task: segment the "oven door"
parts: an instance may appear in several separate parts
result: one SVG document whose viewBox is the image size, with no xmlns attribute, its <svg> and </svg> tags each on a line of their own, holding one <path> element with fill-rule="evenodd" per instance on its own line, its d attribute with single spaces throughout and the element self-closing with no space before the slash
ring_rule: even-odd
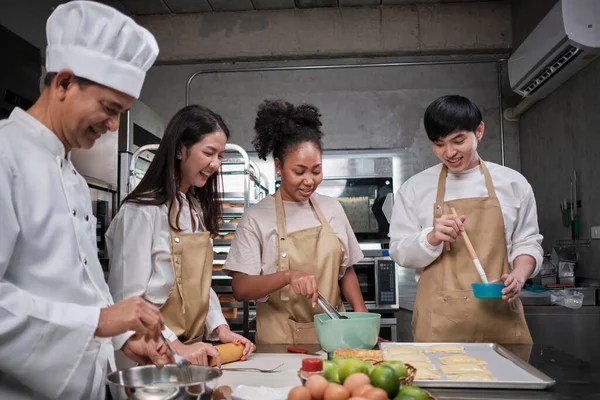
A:
<svg viewBox="0 0 600 400">
<path fill-rule="evenodd" d="M 369 261 L 365 261 L 358 263 L 353 266 L 358 280 L 362 296 L 368 309 L 372 309 L 376 308 L 376 285 L 373 261 Z"/>
</svg>

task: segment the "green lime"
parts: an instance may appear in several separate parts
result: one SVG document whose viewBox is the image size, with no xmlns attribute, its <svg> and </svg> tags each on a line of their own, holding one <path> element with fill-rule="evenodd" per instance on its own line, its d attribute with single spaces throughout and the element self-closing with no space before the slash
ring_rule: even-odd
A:
<svg viewBox="0 0 600 400">
<path fill-rule="evenodd" d="M 390 398 L 394 398 L 398 392 L 398 390 L 400 383 L 398 373 L 393 369 L 388 366 L 380 365 L 374 369 L 370 375 L 371 384 L 376 387 L 378 387 L 385 390 Z"/>
<path fill-rule="evenodd" d="M 396 400 L 418 400 L 418 399 L 412 396 L 400 393 L 393 399 Z"/>
<path fill-rule="evenodd" d="M 340 380 L 337 366 L 334 366 L 324 371 L 324 376 L 328 382 L 336 383 L 341 384 Z"/>
<path fill-rule="evenodd" d="M 337 356 L 339 357 L 334 357 L 331 361 L 337 365 L 338 367 L 344 360 L 352 358 L 354 357 L 349 356 Z"/>
<path fill-rule="evenodd" d="M 416 386 L 405 386 L 400 392 L 400 394 L 413 397 L 416 400 L 428 400 L 428 396 L 426 392 L 422 389 Z"/>
<path fill-rule="evenodd" d="M 373 370 L 374 370 L 375 366 L 370 363 L 366 361 L 365 362 L 365 366 L 367 370 L 367 375 L 370 375 Z"/>
<path fill-rule="evenodd" d="M 337 366 L 333 361 L 329 360 L 324 360 L 323 363 L 323 370 L 324 372 L 330 369 L 331 368 L 337 368 Z"/>
<path fill-rule="evenodd" d="M 383 365 L 388 366 L 396 371 L 400 377 L 401 378 L 408 377 L 408 370 L 404 363 L 401 361 L 384 361 L 384 362 L 380 364 Z"/>
<path fill-rule="evenodd" d="M 338 369 L 340 381 L 343 383 L 347 377 L 355 373 L 367 373 L 367 368 L 364 361 L 356 358 L 350 358 L 342 361 L 339 365 L 339 371 Z"/>
</svg>

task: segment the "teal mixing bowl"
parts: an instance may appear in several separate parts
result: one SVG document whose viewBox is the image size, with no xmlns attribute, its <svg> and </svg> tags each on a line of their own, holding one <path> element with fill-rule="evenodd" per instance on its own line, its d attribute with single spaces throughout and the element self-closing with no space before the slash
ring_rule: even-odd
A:
<svg viewBox="0 0 600 400">
<path fill-rule="evenodd" d="M 473 283 L 472 288 L 475 298 L 488 299 L 495 299 L 502 298 L 502 291 L 505 287 L 504 283 Z"/>
<path fill-rule="evenodd" d="M 330 353 L 337 349 L 343 348 L 372 349 L 377 344 L 377 340 L 379 335 L 381 315 L 376 313 L 354 312 L 340 312 L 350 319 L 331 319 L 326 313 L 314 315 L 314 321 L 317 337 L 320 345 L 323 350 Z"/>
</svg>

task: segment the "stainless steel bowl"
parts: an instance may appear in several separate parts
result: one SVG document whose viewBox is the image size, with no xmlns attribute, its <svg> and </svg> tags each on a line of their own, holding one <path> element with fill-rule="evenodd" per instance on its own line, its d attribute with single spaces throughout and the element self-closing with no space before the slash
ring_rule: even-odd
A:
<svg viewBox="0 0 600 400">
<path fill-rule="evenodd" d="M 172 399 L 199 400 L 210 399 L 212 392 L 217 387 L 217 379 L 222 376 L 222 370 L 210 367 L 193 365 L 189 366 L 192 379 L 191 383 L 186 383 L 185 376 L 182 370 L 175 365 L 167 365 L 161 368 L 151 365 L 147 366 L 141 366 L 120 370 L 107 375 L 106 381 L 109 387 L 111 394 L 115 400 L 160 400 Z"/>
</svg>

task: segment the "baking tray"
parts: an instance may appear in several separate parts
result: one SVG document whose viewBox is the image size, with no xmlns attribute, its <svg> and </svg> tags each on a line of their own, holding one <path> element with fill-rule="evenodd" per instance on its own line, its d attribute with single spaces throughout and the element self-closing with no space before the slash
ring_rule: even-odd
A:
<svg viewBox="0 0 600 400">
<path fill-rule="evenodd" d="M 542 390 L 550 388 L 555 384 L 554 380 L 529 364 L 502 346 L 494 343 L 443 343 L 383 342 L 379 345 L 382 350 L 386 347 L 397 345 L 413 345 L 423 350 L 429 346 L 439 344 L 456 344 L 464 347 L 466 355 L 478 357 L 488 362 L 486 367 L 498 381 L 467 381 L 442 379 L 438 380 L 415 380 L 415 385 L 420 387 L 439 388 L 466 388 L 489 389 L 521 389 Z M 443 365 L 438 361 L 440 357 L 447 356 L 453 354 L 439 353 L 432 354 L 425 353 L 438 369 Z M 447 376 L 438 371 L 442 378 Z"/>
</svg>

